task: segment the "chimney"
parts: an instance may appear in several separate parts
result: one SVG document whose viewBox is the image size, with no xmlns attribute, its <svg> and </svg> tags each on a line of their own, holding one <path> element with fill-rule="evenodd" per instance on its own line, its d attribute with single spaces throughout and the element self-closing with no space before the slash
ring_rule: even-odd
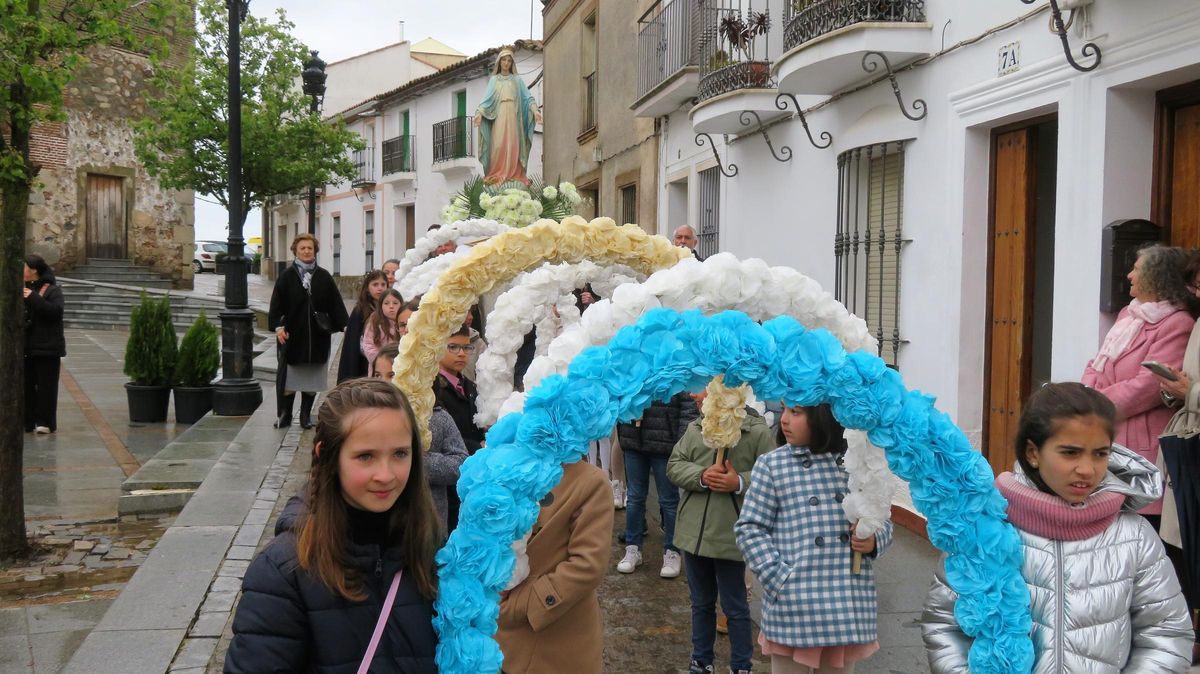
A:
<svg viewBox="0 0 1200 674">
<path fill-rule="evenodd" d="M 405 21 L 401 20 L 399 23 L 399 41 L 404 43 L 405 39 Z"/>
</svg>

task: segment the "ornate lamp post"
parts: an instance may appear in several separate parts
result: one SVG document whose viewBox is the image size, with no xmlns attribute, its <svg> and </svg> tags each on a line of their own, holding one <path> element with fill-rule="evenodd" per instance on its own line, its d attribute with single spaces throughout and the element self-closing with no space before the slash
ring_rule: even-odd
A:
<svg viewBox="0 0 1200 674">
<path fill-rule="evenodd" d="M 248 416 L 261 404 L 263 396 L 261 386 L 253 376 L 252 353 L 254 314 L 249 310 L 247 285 L 248 263 L 244 253 L 241 158 L 240 24 L 248 14 L 249 0 L 226 0 L 229 16 L 228 90 L 229 116 L 229 229 L 227 262 L 225 276 L 225 309 L 220 315 L 222 327 L 222 377 L 214 389 L 214 414 L 226 416 Z"/>
<path fill-rule="evenodd" d="M 326 91 L 326 82 L 327 76 L 325 69 L 327 64 L 318 57 L 318 51 L 312 49 L 310 58 L 306 63 L 302 74 L 303 84 L 303 92 L 311 98 L 310 112 L 314 115 L 318 114 L 320 103 Z M 315 208 L 316 190 L 315 186 L 310 185 L 308 199 L 308 233 L 316 236 L 316 213 Z"/>
</svg>

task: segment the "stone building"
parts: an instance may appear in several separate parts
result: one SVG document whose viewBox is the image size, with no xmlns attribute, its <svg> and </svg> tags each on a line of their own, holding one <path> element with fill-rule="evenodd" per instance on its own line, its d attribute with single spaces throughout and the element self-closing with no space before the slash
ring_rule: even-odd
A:
<svg viewBox="0 0 1200 674">
<path fill-rule="evenodd" d="M 194 193 L 164 189 L 145 170 L 135 158 L 131 123 L 145 113 L 151 67 L 147 55 L 110 47 L 91 49 L 88 61 L 65 90 L 65 121 L 38 125 L 33 131 L 31 159 L 42 166 L 31 197 L 26 242 L 27 251 L 42 255 L 58 271 L 68 271 L 93 259 L 123 259 L 152 268 L 185 289 L 192 286 L 191 258 L 194 241 Z M 189 46 L 183 36 L 171 39 L 172 58 L 185 58 Z"/>
<path fill-rule="evenodd" d="M 583 208 L 582 216 L 608 216 L 621 223 L 637 223 L 649 233 L 658 233 L 657 176 L 659 146 L 656 120 L 636 117 L 631 109 L 637 97 L 639 66 L 636 49 L 639 17 L 656 1 L 602 2 L 595 0 L 543 0 L 543 14 L 546 124 L 543 153 L 545 178 L 575 182 L 591 209 Z"/>
</svg>

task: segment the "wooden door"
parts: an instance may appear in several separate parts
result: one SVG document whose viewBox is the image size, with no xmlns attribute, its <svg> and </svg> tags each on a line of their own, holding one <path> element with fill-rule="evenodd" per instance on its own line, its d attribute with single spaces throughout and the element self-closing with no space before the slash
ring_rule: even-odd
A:
<svg viewBox="0 0 1200 674">
<path fill-rule="evenodd" d="M 405 206 L 406 249 L 412 249 L 415 245 L 415 205 Z"/>
<path fill-rule="evenodd" d="M 127 259 L 125 206 L 124 199 L 124 180 L 119 177 L 94 174 L 88 174 L 87 179 L 85 213 L 85 222 L 88 258 L 119 259 Z"/>
<path fill-rule="evenodd" d="M 1189 248 L 1200 246 L 1200 104 L 1173 109 L 1169 217 L 1170 239 L 1171 245 Z"/>
<path fill-rule="evenodd" d="M 1029 394 L 1032 350 L 1033 230 L 1036 214 L 1035 128 L 1030 127 L 995 135 L 993 140 L 992 195 L 987 379 L 986 384 L 985 449 L 989 462 L 997 473 L 1010 470 L 1015 459 L 1012 443 L 1023 402 Z"/>
</svg>

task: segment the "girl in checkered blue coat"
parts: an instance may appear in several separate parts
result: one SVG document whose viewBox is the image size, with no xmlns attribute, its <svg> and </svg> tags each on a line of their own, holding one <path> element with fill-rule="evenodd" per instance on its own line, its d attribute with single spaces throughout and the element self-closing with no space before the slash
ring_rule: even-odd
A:
<svg viewBox="0 0 1200 674">
<path fill-rule="evenodd" d="M 812 407 L 791 406 L 782 411 L 779 435 L 783 446 L 761 458 L 755 465 L 746 499 L 735 527 L 737 544 L 764 591 L 759 644 L 764 654 L 770 656 L 773 674 L 853 672 L 854 664 L 877 652 L 877 598 L 872 561 L 890 546 L 893 534 L 890 521 L 872 537 L 861 539 L 855 536 L 855 524 L 846 519 L 841 505 L 848 491 L 848 475 L 842 464 L 846 446 L 843 428 L 834 418 L 828 404 Z M 860 573 L 852 573 L 853 552 L 863 553 Z"/>
</svg>

